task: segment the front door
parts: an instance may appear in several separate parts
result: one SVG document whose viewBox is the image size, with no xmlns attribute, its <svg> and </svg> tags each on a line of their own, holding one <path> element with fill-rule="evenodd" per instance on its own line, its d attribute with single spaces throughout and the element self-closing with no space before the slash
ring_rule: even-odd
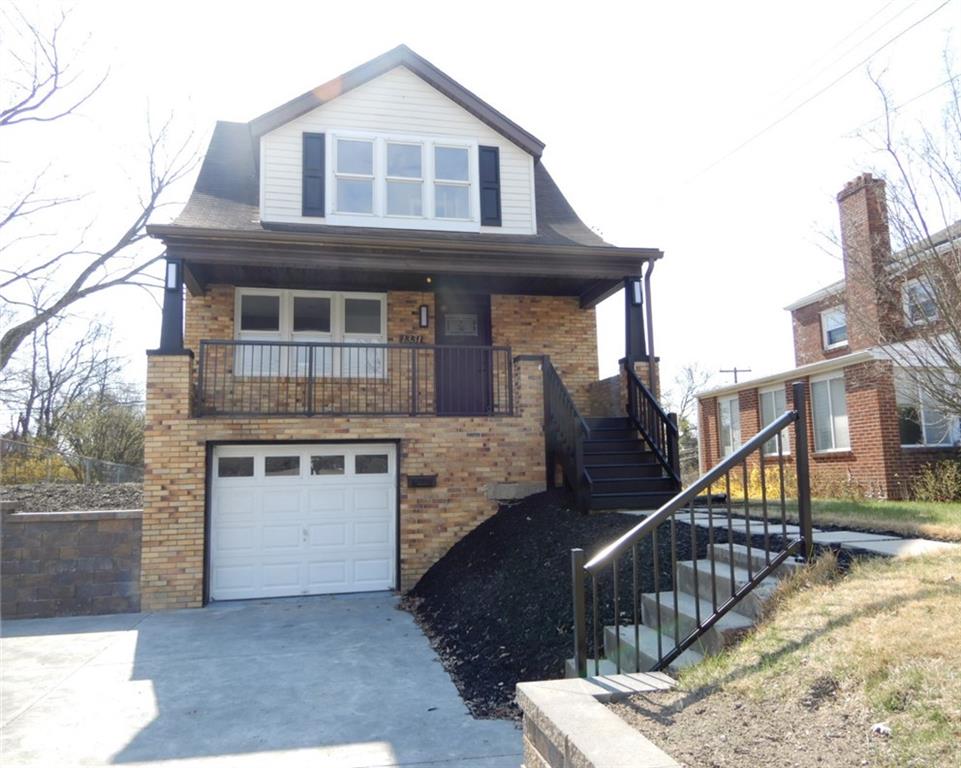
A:
<svg viewBox="0 0 961 768">
<path fill-rule="evenodd" d="M 435 334 L 437 347 L 435 364 L 437 411 L 439 415 L 485 415 L 491 413 L 493 408 L 492 391 L 491 312 L 489 295 L 467 294 L 437 295 L 436 325 Z"/>
</svg>

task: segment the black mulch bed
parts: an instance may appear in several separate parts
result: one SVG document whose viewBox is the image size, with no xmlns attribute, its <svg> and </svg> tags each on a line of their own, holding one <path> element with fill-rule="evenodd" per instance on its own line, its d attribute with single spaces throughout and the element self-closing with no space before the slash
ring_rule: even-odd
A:
<svg viewBox="0 0 961 768">
<path fill-rule="evenodd" d="M 404 600 L 403 607 L 411 611 L 426 633 L 475 717 L 519 717 L 513 696 L 517 682 L 563 677 L 565 659 L 573 656 L 570 549 L 583 547 L 588 557 L 638 523 L 641 518 L 617 513 L 580 514 L 574 511 L 568 493 L 558 490 L 535 495 L 501 509 L 452 547 L 450 551 L 429 570 Z M 664 525 L 658 535 L 660 590 L 670 589 L 670 525 Z M 620 611 L 626 622 L 633 610 L 630 598 L 632 579 L 631 559 L 627 556 L 619 565 Z M 650 541 L 638 545 L 640 591 L 654 592 Z M 692 546 L 691 526 L 677 522 L 675 534 L 677 560 L 691 559 Z M 609 573 L 601 582 L 600 617 L 609 625 L 613 618 Z M 698 557 L 705 556 L 709 532 L 695 527 Z M 715 531 L 715 542 L 726 542 L 725 531 Z M 771 548 L 780 546 L 780 539 L 771 534 Z M 752 536 L 752 543 L 760 547 L 764 536 Z M 744 542 L 744 537 L 735 535 L 735 541 Z"/>
</svg>

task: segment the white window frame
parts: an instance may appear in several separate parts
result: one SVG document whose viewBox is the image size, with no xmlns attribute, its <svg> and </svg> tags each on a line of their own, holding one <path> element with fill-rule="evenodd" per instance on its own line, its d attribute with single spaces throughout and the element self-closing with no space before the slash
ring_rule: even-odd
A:
<svg viewBox="0 0 961 768">
<path fill-rule="evenodd" d="M 384 140 L 384 179 L 383 183 L 384 193 L 384 216 L 390 218 L 403 218 L 417 220 L 425 219 L 425 213 L 428 209 L 425 192 L 427 184 L 427 162 L 425 156 L 425 150 L 423 142 L 415 141 L 403 141 L 389 138 Z M 393 176 L 389 175 L 388 154 L 389 145 L 417 146 L 420 151 L 421 157 L 421 177 L 413 177 Z M 388 213 L 388 189 L 391 182 L 410 185 L 418 184 L 421 198 L 421 215 Z"/>
<path fill-rule="evenodd" d="M 850 435 L 850 415 L 847 405 L 845 379 L 843 371 L 831 373 L 816 377 L 812 377 L 809 382 L 811 410 L 812 432 L 815 453 L 821 454 L 836 453 L 850 453 L 852 449 Z M 814 385 L 818 383 L 826 383 L 828 396 L 828 415 L 831 431 L 831 448 L 817 448 L 817 414 L 815 410 L 815 400 L 813 392 Z M 835 406 L 831 392 L 830 382 L 833 380 L 841 380 L 845 401 L 845 415 L 847 427 L 847 446 L 838 447 L 838 435 L 835 429 Z"/>
<path fill-rule="evenodd" d="M 234 320 L 234 337 L 238 341 L 313 342 L 325 342 L 355 344 L 385 344 L 387 340 L 387 293 L 317 291 L 237 287 L 235 291 Z M 270 295 L 279 297 L 279 332 L 245 331 L 241 330 L 242 300 L 244 295 Z M 329 298 L 331 302 L 330 309 L 330 332 L 304 331 L 297 332 L 293 330 L 293 313 L 294 297 Z M 380 334 L 346 334 L 346 299 L 359 299 L 378 300 L 380 304 Z M 331 355 L 331 366 L 322 365 L 316 372 L 322 375 L 338 377 L 344 375 L 350 377 L 350 373 L 342 374 L 339 355 Z M 290 352 L 281 347 L 281 353 L 271 371 L 271 375 L 279 375 L 279 371 L 290 371 L 286 356 Z M 372 376 L 382 377 L 386 375 L 386 360 L 381 360 Z M 298 374 L 303 375 L 304 371 L 298 366 Z M 242 372 L 237 375 L 249 375 Z"/>
<path fill-rule="evenodd" d="M 833 343 L 829 341 L 829 331 L 836 330 L 842 327 L 847 327 L 846 316 L 846 310 L 842 305 L 825 310 L 820 313 L 820 318 L 822 334 L 822 345 L 824 350 L 831 350 L 847 346 L 848 342 L 847 338 L 841 341 Z M 830 324 L 831 320 L 835 320 L 834 325 Z M 837 323 L 839 317 L 843 322 Z"/>
<path fill-rule="evenodd" d="M 334 211 L 337 215 L 346 216 L 371 217 L 377 215 L 378 205 L 378 160 L 377 143 L 375 137 L 358 135 L 354 136 L 340 135 L 334 137 L 331 163 L 333 182 L 333 189 L 334 193 L 332 198 L 335 202 Z M 372 144 L 372 173 L 368 175 L 344 172 L 340 172 L 337 167 L 337 148 L 340 140 L 362 142 L 366 142 Z M 355 212 L 341 211 L 337 209 L 337 199 L 338 179 L 371 181 L 371 212 Z"/>
<path fill-rule="evenodd" d="M 906 324 L 910 327 L 920 326 L 930 324 L 938 321 L 939 315 L 937 305 L 933 303 L 933 293 L 929 286 L 928 281 L 923 278 L 915 278 L 905 281 L 902 287 L 902 306 Z M 917 286 L 926 293 L 931 300 L 933 305 L 933 316 L 924 315 L 916 320 L 912 316 L 911 289 Z"/>
<path fill-rule="evenodd" d="M 731 455 L 742 445 L 741 435 L 739 394 L 718 399 L 718 436 L 721 459 Z M 722 419 L 722 412 L 726 412 L 730 423 L 730 430 L 731 442 L 729 447 L 723 443 Z M 736 407 L 737 419 L 734 418 L 731 409 L 732 401 Z"/>
<path fill-rule="evenodd" d="M 961 444 L 961 415 L 952 417 L 947 414 L 949 421 L 948 442 L 928 442 L 925 413 L 928 409 L 925 403 L 925 394 L 920 384 L 907 369 L 897 369 L 895 376 L 896 409 L 900 436 L 900 411 L 902 404 L 899 394 L 905 386 L 909 385 L 911 390 L 910 394 L 916 398 L 912 401 L 911 405 L 917 408 L 920 424 L 922 443 L 899 444 L 902 449 L 916 449 L 954 447 Z M 931 409 L 940 413 L 945 414 L 937 409 Z"/>
<path fill-rule="evenodd" d="M 327 132 L 330 140 L 326 142 L 326 167 L 330 169 L 326 175 L 326 223 L 334 225 L 377 226 L 405 229 L 425 229 L 449 231 L 480 231 L 480 193 L 478 175 L 478 141 L 452 137 L 433 137 L 394 133 L 376 133 L 339 130 Z M 337 144 L 341 140 L 373 141 L 373 186 L 372 213 L 353 213 L 338 210 L 336 158 Z M 387 177 L 387 144 L 419 145 L 422 152 L 422 215 L 387 214 L 387 181 L 414 181 L 403 177 Z M 468 154 L 468 178 L 467 182 L 440 180 L 440 184 L 461 185 L 469 187 L 468 199 L 469 214 L 467 218 L 437 218 L 435 208 L 434 147 L 446 147 L 466 149 Z M 339 174 L 345 178 L 354 178 L 352 174 Z"/>
<path fill-rule="evenodd" d="M 781 416 L 786 410 L 787 397 L 785 387 L 783 386 L 770 387 L 759 390 L 758 395 L 759 422 L 762 429 Z M 788 429 L 783 429 L 781 433 L 781 452 L 783 456 L 791 455 L 790 446 L 790 434 Z M 765 422 L 764 411 L 764 396 L 773 396 L 774 400 L 773 419 Z M 773 450 L 765 450 L 764 456 L 777 456 L 777 438 L 773 437 L 769 442 L 773 444 Z M 779 411 L 776 400 L 779 392 L 784 400 L 784 409 Z"/>
</svg>

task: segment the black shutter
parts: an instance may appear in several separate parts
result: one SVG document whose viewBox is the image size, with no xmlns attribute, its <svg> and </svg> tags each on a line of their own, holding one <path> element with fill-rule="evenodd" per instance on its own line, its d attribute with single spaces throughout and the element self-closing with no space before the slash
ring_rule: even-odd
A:
<svg viewBox="0 0 961 768">
<path fill-rule="evenodd" d="M 481 214 L 481 225 L 486 226 L 501 226 L 500 176 L 499 171 L 499 147 L 479 146 L 479 171 Z"/>
<path fill-rule="evenodd" d="M 325 133 L 303 133 L 303 171 L 302 216 L 324 217 L 325 212 Z"/>
</svg>

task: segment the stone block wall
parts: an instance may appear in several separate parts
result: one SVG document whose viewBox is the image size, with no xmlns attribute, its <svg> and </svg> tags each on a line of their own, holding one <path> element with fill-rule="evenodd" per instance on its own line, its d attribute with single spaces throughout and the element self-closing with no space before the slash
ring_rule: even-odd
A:
<svg viewBox="0 0 961 768">
<path fill-rule="evenodd" d="M 137 510 L 110 510 L 87 512 L 28 513 L 19 512 L 3 514 L 0 535 L 0 566 L 2 573 L 0 584 L 0 614 L 5 619 L 133 612 L 140 610 L 141 530 L 141 512 Z"/>
</svg>

